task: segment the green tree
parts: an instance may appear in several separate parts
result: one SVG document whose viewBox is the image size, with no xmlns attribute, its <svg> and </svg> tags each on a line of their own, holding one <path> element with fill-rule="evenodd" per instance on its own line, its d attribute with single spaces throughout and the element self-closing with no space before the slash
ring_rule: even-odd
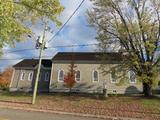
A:
<svg viewBox="0 0 160 120">
<path fill-rule="evenodd" d="M 59 1 L 60 0 L 0 0 L 0 49 L 4 47 L 5 44 L 12 46 L 14 46 L 15 42 L 19 42 L 24 40 L 26 39 L 28 34 L 32 34 L 32 30 L 26 25 L 29 24 L 33 25 L 32 24 L 36 23 L 36 21 L 41 19 L 43 18 L 48 19 L 53 22 L 57 25 L 59 26 L 61 23 L 57 18 L 59 14 L 63 11 L 64 8 L 61 5 Z"/>
<path fill-rule="evenodd" d="M 138 78 L 143 84 L 143 89 L 145 96 L 152 96 L 152 88 L 157 78 L 158 73 L 157 68 L 160 58 L 157 51 L 160 45 L 160 0 L 91 0 L 93 3 L 93 9 L 88 12 L 89 20 L 90 24 L 96 28 L 98 33 L 96 39 L 101 43 L 99 46 L 101 50 L 105 51 L 107 42 L 111 42 L 116 43 L 118 42 L 122 49 L 127 53 L 123 59 L 128 60 L 125 63 L 126 67 L 135 71 Z"/>
</svg>

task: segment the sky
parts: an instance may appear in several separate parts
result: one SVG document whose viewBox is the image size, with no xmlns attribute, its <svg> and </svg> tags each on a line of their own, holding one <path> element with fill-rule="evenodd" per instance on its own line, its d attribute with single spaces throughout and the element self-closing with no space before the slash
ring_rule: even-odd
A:
<svg viewBox="0 0 160 120">
<path fill-rule="evenodd" d="M 96 35 L 96 31 L 94 28 L 90 27 L 87 19 L 87 15 L 86 11 L 92 7 L 92 3 L 88 0 L 85 0 L 85 1 L 75 14 L 67 24 L 59 33 L 59 34 L 54 37 L 48 45 L 50 46 L 48 47 L 58 46 L 75 45 L 88 44 L 97 43 L 96 38 L 95 40 Z M 36 43 L 35 41 L 37 37 L 37 36 L 42 35 L 43 29 L 42 25 L 38 22 L 36 26 L 32 27 L 32 29 L 35 34 L 35 38 L 31 39 L 28 39 L 28 40 L 24 42 L 16 43 L 14 48 L 13 48 L 9 46 L 5 46 L 3 49 L 4 54 L 1 59 L 6 59 L 25 58 L 33 58 L 38 57 L 39 53 L 39 51 L 38 50 L 20 51 L 22 52 L 6 53 L 9 51 L 13 51 L 23 49 L 27 49 L 34 48 Z M 51 56 L 49 57 L 44 57 L 49 59 L 53 57 L 57 52 L 72 52 L 70 51 L 79 52 L 93 52 L 97 50 L 96 46 L 87 46 L 85 47 L 72 47 L 74 48 L 68 47 L 63 47 L 50 49 L 46 49 L 43 54 L 43 56 Z M 82 0 L 60 0 L 61 4 L 65 7 L 65 9 L 61 15 L 60 14 L 59 18 L 63 25 L 67 20 L 79 5 L 80 4 Z M 0 60 L 0 70 L 2 70 L 7 67 L 9 67 L 17 63 L 23 59 L 18 59 L 16 60 Z M 50 40 L 54 35 L 60 28 L 56 28 L 54 24 L 50 24 L 51 30 L 53 32 L 48 32 L 47 31 L 45 40 Z"/>
</svg>

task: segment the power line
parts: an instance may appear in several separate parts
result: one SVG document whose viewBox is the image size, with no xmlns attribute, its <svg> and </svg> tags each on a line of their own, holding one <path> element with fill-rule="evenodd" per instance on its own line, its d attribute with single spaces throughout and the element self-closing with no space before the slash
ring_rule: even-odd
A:
<svg viewBox="0 0 160 120">
<path fill-rule="evenodd" d="M 22 49 L 10 51 L 3 52 L 6 54 L 7 53 L 11 53 L 20 52 L 32 50 L 38 50 L 35 48 L 30 48 L 26 49 Z"/>
<path fill-rule="evenodd" d="M 39 59 L 39 57 L 37 56 L 33 57 L 35 56 L 31 57 L 26 57 L 14 58 L 9 58 L 11 59 L 7 58 L 1 58 L 0 60 L 17 60 L 30 59 Z M 54 56 L 42 56 L 42 60 L 43 59 L 49 58 Z"/>
<path fill-rule="evenodd" d="M 46 48 L 48 49 L 61 48 L 77 47 L 81 47 L 94 46 L 103 44 L 104 43 L 93 43 L 91 44 L 81 44 L 77 45 L 79 44 L 75 45 L 77 44 L 67 45 L 62 45 L 50 47 Z M 35 48 L 29 48 L 27 49 L 21 49 L 17 50 L 9 51 L 4 52 L 5 54 L 10 53 L 20 52 L 34 50 L 38 50 Z M 115 42 L 113 41 L 109 41 L 104 44 L 107 44 L 111 44 Z"/>
<path fill-rule="evenodd" d="M 99 43 L 95 43 L 91 44 L 87 44 L 73 45 L 66 45 L 58 46 L 48 47 L 47 49 L 61 48 L 65 48 L 69 47 L 67 48 L 72 47 L 83 47 L 90 46 L 99 45 Z M 35 48 L 30 48 L 26 49 L 22 49 L 10 51 L 3 52 L 6 54 L 7 53 L 11 53 L 20 52 L 34 50 L 38 50 Z"/>
<path fill-rule="evenodd" d="M 51 42 L 53 38 L 57 35 L 58 35 L 58 34 L 65 26 L 75 14 L 84 2 L 86 0 L 82 0 L 81 2 L 75 10 L 67 20 L 63 25 L 53 36 L 50 40 L 47 41 L 50 42 Z M 8 53 L 14 52 L 18 52 L 30 50 L 37 50 L 33 48 L 30 49 L 16 50 L 15 51 L 7 52 Z"/>
<path fill-rule="evenodd" d="M 63 47 L 61 48 L 70 47 L 84 47 L 89 46 L 100 45 L 103 43 L 91 43 L 93 44 L 88 44 L 74 45 L 70 45 L 58 46 L 48 47 L 48 49 L 56 48 Z M 16 60 L 29 59 L 39 59 L 39 57 L 23 57 L 19 58 L 11 58 L 13 59 L 5 58 L 1 58 L 0 60 Z M 36 50 L 36 48 L 32 48 L 34 49 L 31 48 L 29 49 L 24 49 L 12 51 L 6 52 L 5 53 L 19 52 L 29 50 Z M 115 41 L 109 41 L 104 44 L 111 44 Z M 42 56 L 43 58 L 44 59 L 45 58 L 49 58 L 54 56 Z"/>
<path fill-rule="evenodd" d="M 84 2 L 86 0 L 82 0 L 82 1 L 71 15 L 63 25 L 53 36 L 49 41 L 48 39 L 48 43 L 52 41 L 54 37 L 58 35 L 59 33 L 65 26 L 75 14 Z"/>
<path fill-rule="evenodd" d="M 98 43 L 95 43 L 91 44 L 85 44 L 77 45 L 73 45 L 59 46 L 49 47 L 49 49 L 63 47 L 63 48 L 66 47 L 84 47 L 89 46 L 98 45 Z M 11 58 L 13 59 L 5 58 L 1 58 L 0 60 L 15 60 L 28 59 L 35 59 L 40 57 L 23 57 L 21 58 Z M 19 52 L 29 50 L 34 50 L 32 49 L 24 49 L 22 50 L 18 50 L 7 52 L 10 53 L 15 52 Z M 52 57 L 54 56 L 41 56 L 47 58 Z M 35 48 L 34 49 L 35 51 Z"/>
<path fill-rule="evenodd" d="M 73 45 L 63 45 L 65 46 L 61 45 L 63 46 L 59 46 L 49 47 L 50 48 L 59 48 L 64 47 L 62 48 L 69 47 L 83 47 L 87 46 L 100 45 L 97 43 L 94 43 L 90 44 L 85 44 Z"/>
</svg>

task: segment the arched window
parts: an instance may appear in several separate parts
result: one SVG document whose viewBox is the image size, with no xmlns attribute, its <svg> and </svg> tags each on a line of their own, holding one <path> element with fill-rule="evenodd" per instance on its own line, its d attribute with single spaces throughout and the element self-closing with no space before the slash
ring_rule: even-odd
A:
<svg viewBox="0 0 160 120">
<path fill-rule="evenodd" d="M 78 83 L 80 80 L 80 72 L 81 71 L 77 70 L 75 75 L 75 79 Z"/>
<path fill-rule="evenodd" d="M 45 81 L 49 81 L 49 73 L 47 71 L 45 74 Z"/>
<path fill-rule="evenodd" d="M 58 73 L 58 81 L 59 81 L 63 82 L 64 80 L 64 71 L 63 70 L 59 70 Z"/>
<path fill-rule="evenodd" d="M 136 83 L 136 75 L 134 71 L 132 70 L 131 70 L 128 72 L 130 83 Z"/>
<path fill-rule="evenodd" d="M 25 72 L 21 71 L 20 78 L 20 80 L 24 80 L 25 78 Z"/>
<path fill-rule="evenodd" d="M 92 78 L 93 82 L 97 82 L 99 80 L 98 77 L 99 79 L 98 72 L 99 71 L 93 71 L 92 76 Z"/>
<path fill-rule="evenodd" d="M 117 77 L 115 71 L 112 71 L 111 74 L 111 83 L 116 83 L 117 81 Z"/>
<path fill-rule="evenodd" d="M 33 72 L 30 72 L 28 76 L 28 80 L 31 81 L 32 81 L 33 77 Z"/>
</svg>

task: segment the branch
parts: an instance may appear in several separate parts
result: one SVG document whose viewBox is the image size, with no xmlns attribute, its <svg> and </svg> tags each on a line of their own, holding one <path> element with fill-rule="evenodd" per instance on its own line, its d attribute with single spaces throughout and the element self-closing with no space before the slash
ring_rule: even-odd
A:
<svg viewBox="0 0 160 120">
<path fill-rule="evenodd" d="M 136 51 L 134 45 L 133 45 L 133 40 L 130 33 L 129 28 L 128 29 L 127 23 L 124 17 L 123 17 L 122 11 L 120 10 L 120 8 L 118 4 L 117 5 L 115 5 L 115 3 L 111 0 L 112 3 L 112 6 L 114 9 L 118 14 L 120 16 L 120 18 L 123 24 L 124 24 L 124 26 L 126 29 L 129 38 L 129 42 L 130 42 L 131 47 L 133 49 L 134 53 Z M 116 7 L 116 6 L 118 6 Z M 117 8 L 118 7 L 118 8 Z"/>
<path fill-rule="evenodd" d="M 158 21 L 158 36 L 155 42 L 155 47 L 154 51 L 156 51 L 158 47 L 158 43 L 160 38 L 160 17 L 158 9 L 154 6 L 156 5 L 153 5 L 157 15 Z M 153 55 L 151 59 L 151 61 L 153 61 L 154 55 Z M 153 3 L 152 2 L 152 4 L 153 4 Z"/>
<path fill-rule="evenodd" d="M 138 18 L 138 22 L 142 36 L 142 39 L 144 43 L 146 43 L 145 32 L 144 34 L 143 26 L 141 22 L 141 17 L 139 11 L 139 9 L 137 8 L 135 0 L 133 0 L 135 10 Z M 144 45 L 147 57 L 147 61 L 151 60 L 150 59 L 149 55 L 149 51 L 147 49 L 145 45 Z M 144 9 L 144 8 L 143 7 L 143 9 Z M 142 11 L 143 11 L 143 10 L 142 9 Z"/>
<path fill-rule="evenodd" d="M 144 9 L 146 4 L 146 0 L 143 1 L 143 2 L 141 15 L 140 15 L 142 18 L 144 11 Z"/>
</svg>

